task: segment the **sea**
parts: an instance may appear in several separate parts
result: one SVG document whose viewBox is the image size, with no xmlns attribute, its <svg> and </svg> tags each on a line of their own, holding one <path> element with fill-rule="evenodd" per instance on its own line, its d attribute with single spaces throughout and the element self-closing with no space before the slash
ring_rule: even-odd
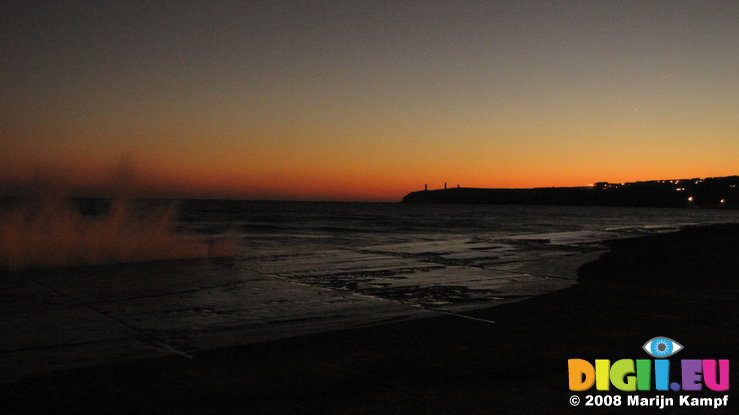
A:
<svg viewBox="0 0 739 415">
<path fill-rule="evenodd" d="M 130 262 L 99 255 L 102 261 L 15 270 L 10 265 L 0 283 L 3 313 L 0 352 L 3 356 L 1 381 L 55 370 L 125 360 L 174 355 L 189 357 L 203 351 L 310 334 L 444 315 L 467 319 L 469 311 L 526 299 L 576 285 L 580 265 L 595 260 L 607 250 L 604 241 L 676 231 L 690 225 L 739 222 L 739 210 L 558 206 L 537 206 L 206 200 L 180 200 L 163 223 L 144 222 L 143 227 L 131 223 L 151 208 L 152 202 L 134 204 L 135 213 L 122 221 L 103 203 L 76 206 L 93 224 L 87 227 L 82 219 L 64 220 L 73 224 L 60 228 L 58 241 L 48 241 L 54 222 L 46 217 L 31 229 L 41 229 L 53 252 L 60 252 L 72 232 L 86 232 L 75 242 L 84 253 L 99 252 L 100 246 L 124 239 L 126 252 L 173 252 L 172 241 L 181 238 L 207 248 L 194 258 L 181 254 Z M 102 226 L 99 218 L 107 214 L 115 217 Z M 127 237 L 136 226 L 137 238 Z M 214 246 L 229 247 L 215 251 Z"/>
<path fill-rule="evenodd" d="M 239 300 L 239 315 L 253 321 L 263 332 L 251 334 L 255 340 L 268 339 L 325 330 L 383 323 L 399 319 L 448 314 L 464 317 L 465 311 L 523 300 L 539 294 L 566 288 L 576 283 L 578 269 L 582 264 L 595 260 L 607 250 L 603 241 L 676 231 L 685 226 L 739 221 L 739 210 L 724 210 L 605 207 L 371 203 L 345 203 L 189 200 L 182 203 L 178 225 L 209 238 L 236 237 L 239 245 L 232 265 L 250 277 L 248 294 Z"/>
</svg>

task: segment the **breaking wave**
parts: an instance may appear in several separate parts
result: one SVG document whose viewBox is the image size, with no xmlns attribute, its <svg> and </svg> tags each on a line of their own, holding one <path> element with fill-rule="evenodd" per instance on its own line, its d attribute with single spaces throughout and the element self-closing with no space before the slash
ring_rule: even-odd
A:
<svg viewBox="0 0 739 415">
<path fill-rule="evenodd" d="M 177 210 L 175 204 L 143 207 L 130 198 L 120 198 L 109 201 L 108 208 L 96 213 L 84 212 L 71 198 L 47 196 L 19 199 L 5 205 L 0 214 L 0 260 L 7 270 L 15 270 L 111 264 L 166 260 L 227 257 L 235 255 L 236 241 L 228 238 L 206 239 L 202 236 L 177 230 L 175 218 Z"/>
</svg>

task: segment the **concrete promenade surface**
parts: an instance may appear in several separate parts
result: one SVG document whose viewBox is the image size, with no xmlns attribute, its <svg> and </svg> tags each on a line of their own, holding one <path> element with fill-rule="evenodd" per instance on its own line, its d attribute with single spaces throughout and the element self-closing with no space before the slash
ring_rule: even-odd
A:
<svg viewBox="0 0 739 415">
<path fill-rule="evenodd" d="M 395 318 L 399 315 L 412 316 L 424 311 L 322 288 L 299 285 L 227 263 L 210 263 L 206 261 L 178 261 L 172 262 L 50 271 L 31 271 L 3 276 L 0 280 L 0 333 L 0 384 L 59 370 L 109 363 L 175 355 L 187 358 L 200 351 L 346 327 L 352 319 L 367 324 Z M 302 304 L 299 309 L 272 304 L 286 299 Z M 338 315 L 333 318 L 325 314 L 326 304 L 335 304 L 332 309 Z M 259 293 L 260 303 L 247 303 L 255 294 Z"/>
</svg>

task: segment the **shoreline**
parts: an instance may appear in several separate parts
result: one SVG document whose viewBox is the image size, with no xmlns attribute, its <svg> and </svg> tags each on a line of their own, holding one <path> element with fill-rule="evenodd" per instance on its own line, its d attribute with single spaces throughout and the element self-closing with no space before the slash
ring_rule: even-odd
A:
<svg viewBox="0 0 739 415">
<path fill-rule="evenodd" d="M 434 317 L 368 327 L 333 331 L 202 352 L 192 358 L 166 357 L 56 372 L 0 386 L 0 410 L 36 412 L 67 407 L 76 411 L 115 412 L 137 411 L 201 413 L 205 412 L 290 413 L 310 412 L 331 413 L 491 413 L 569 412 L 566 365 L 568 358 L 647 358 L 640 346 L 653 336 L 668 336 L 686 347 L 676 358 L 733 358 L 739 356 L 739 283 L 736 279 L 739 268 L 739 224 L 687 227 L 677 232 L 609 241 L 610 252 L 581 267 L 577 285 L 513 303 L 461 313 L 477 319 L 492 320 L 495 324 L 449 316 Z M 732 372 L 731 383 L 737 385 L 736 371 Z"/>
</svg>

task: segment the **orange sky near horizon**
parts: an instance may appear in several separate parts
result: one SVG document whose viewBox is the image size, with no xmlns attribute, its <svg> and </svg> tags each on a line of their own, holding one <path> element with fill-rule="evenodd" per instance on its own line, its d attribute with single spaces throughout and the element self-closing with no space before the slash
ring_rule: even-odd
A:
<svg viewBox="0 0 739 415">
<path fill-rule="evenodd" d="M 9 57 L 2 67 L 0 110 L 0 185 L 27 181 L 47 170 L 64 179 L 70 186 L 104 187 L 123 160 L 136 166 L 137 185 L 151 194 L 255 199 L 399 201 L 409 191 L 448 186 L 479 187 L 579 186 L 598 181 L 620 182 L 642 180 L 733 175 L 739 173 L 739 41 L 739 5 L 732 3 L 671 2 L 610 4 L 564 2 L 473 5 L 432 1 L 420 7 L 389 2 L 300 5 L 285 2 L 213 5 L 184 1 L 181 7 L 76 2 L 56 7 L 20 4 L 5 6 L 1 45 Z"/>
</svg>

